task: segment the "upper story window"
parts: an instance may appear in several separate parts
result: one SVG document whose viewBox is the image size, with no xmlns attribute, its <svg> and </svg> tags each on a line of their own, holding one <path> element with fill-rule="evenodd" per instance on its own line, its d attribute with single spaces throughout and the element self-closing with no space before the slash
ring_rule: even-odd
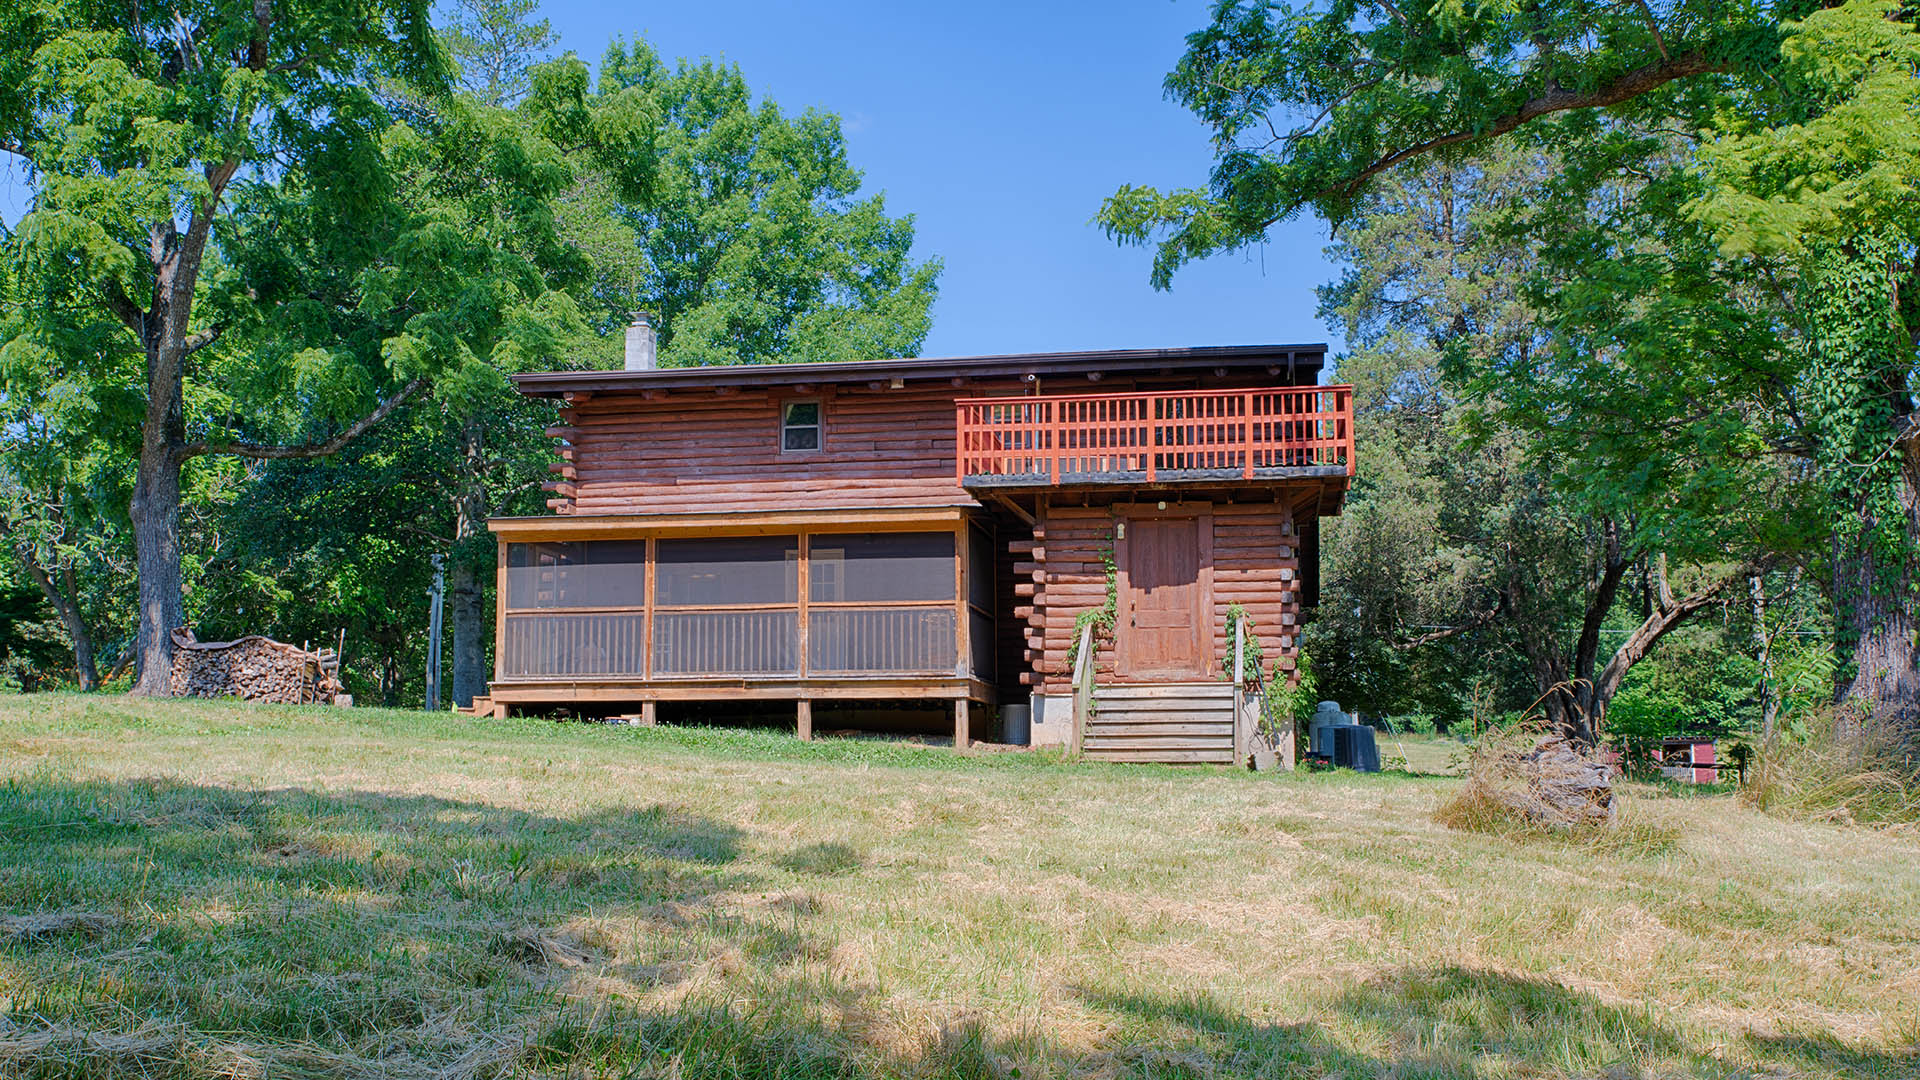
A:
<svg viewBox="0 0 1920 1080">
<path fill-rule="evenodd" d="M 792 401 L 784 404 L 782 409 L 781 448 L 783 452 L 810 451 L 821 449 L 822 441 L 822 425 L 821 406 L 818 401 Z"/>
</svg>

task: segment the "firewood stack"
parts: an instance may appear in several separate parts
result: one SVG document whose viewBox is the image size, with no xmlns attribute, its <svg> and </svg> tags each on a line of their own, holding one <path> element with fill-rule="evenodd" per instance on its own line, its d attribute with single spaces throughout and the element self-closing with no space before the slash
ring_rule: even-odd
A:
<svg viewBox="0 0 1920 1080">
<path fill-rule="evenodd" d="M 238 697 L 245 700 L 284 703 L 334 703 L 344 690 L 339 678 L 339 653 L 324 646 L 316 651 L 254 634 L 227 642 L 198 642 L 191 630 L 184 627 L 172 631 L 175 650 L 170 685 L 173 696 Z"/>
</svg>

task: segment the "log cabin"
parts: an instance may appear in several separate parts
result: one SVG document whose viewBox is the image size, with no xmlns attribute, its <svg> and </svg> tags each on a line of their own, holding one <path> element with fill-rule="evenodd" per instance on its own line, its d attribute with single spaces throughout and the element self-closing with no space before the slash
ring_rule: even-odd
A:
<svg viewBox="0 0 1920 1080">
<path fill-rule="evenodd" d="M 921 702 L 949 711 L 960 750 L 1011 704 L 1030 707 L 1032 742 L 1112 761 L 1292 763 L 1292 726 L 1261 717 L 1261 687 L 1295 676 L 1303 611 L 1316 603 L 1319 520 L 1339 511 L 1354 470 L 1351 387 L 1322 385 L 1323 344 L 1116 350 L 838 363 L 657 368 L 645 318 L 628 330 L 626 368 L 516 375 L 518 391 L 559 404 L 549 515 L 492 519 L 499 550 L 495 669 L 485 709 L 653 717 L 663 703 L 759 701 L 786 710 L 802 739 L 811 737 L 815 703 Z"/>
</svg>

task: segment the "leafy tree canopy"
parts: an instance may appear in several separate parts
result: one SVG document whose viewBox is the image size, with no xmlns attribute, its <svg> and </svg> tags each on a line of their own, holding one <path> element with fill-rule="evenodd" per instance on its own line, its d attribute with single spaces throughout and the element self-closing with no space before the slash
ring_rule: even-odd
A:
<svg viewBox="0 0 1920 1080">
<path fill-rule="evenodd" d="M 663 365 L 855 360 L 914 354 L 929 329 L 940 263 L 912 261 L 913 218 L 888 216 L 882 194 L 860 195 L 862 175 L 850 162 L 838 117 L 810 109 L 793 118 L 771 100 L 756 101 L 740 69 L 707 61 L 668 68 L 646 43 L 612 44 L 602 62 L 600 95 L 639 92 L 662 117 L 656 183 L 647 200 L 613 199 L 607 208 L 638 237 L 634 258 L 609 262 L 604 290 L 657 309 Z"/>
</svg>

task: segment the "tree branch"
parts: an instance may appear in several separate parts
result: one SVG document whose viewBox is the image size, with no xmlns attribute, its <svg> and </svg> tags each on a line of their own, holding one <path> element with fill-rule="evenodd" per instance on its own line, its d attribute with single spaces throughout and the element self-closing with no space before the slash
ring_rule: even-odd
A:
<svg viewBox="0 0 1920 1080">
<path fill-rule="evenodd" d="M 1629 566 L 1629 560 L 1622 557 L 1618 523 L 1608 519 L 1605 524 L 1604 562 L 1588 603 L 1573 659 L 1572 676 L 1577 679 L 1589 679 L 1597 661 L 1600 633 L 1617 597 L 1619 586 Z"/>
<path fill-rule="evenodd" d="M 1764 572 L 1773 562 L 1768 558 L 1744 564 L 1705 589 L 1657 610 L 1629 635 L 1594 681 L 1592 695 L 1596 714 L 1602 713 L 1631 667 L 1645 657 L 1657 642 L 1695 613 L 1704 608 L 1726 602 L 1724 592 L 1731 586 Z M 1596 726 L 1600 715 L 1595 715 Z"/>
<path fill-rule="evenodd" d="M 1391 643 L 1394 649 L 1404 651 L 1456 636 L 1490 624 L 1498 615 L 1502 608 L 1501 604 L 1497 602 L 1494 606 L 1476 614 L 1464 623 L 1428 633 L 1406 641 Z"/>
<path fill-rule="evenodd" d="M 108 283 L 102 291 L 106 306 L 118 319 L 139 338 L 144 349 L 147 344 L 145 330 L 145 313 L 124 294 L 116 283 Z"/>
<path fill-rule="evenodd" d="M 364 433 L 382 422 L 403 403 L 427 385 L 425 378 L 417 378 L 377 406 L 374 410 L 339 433 L 325 440 L 293 445 L 262 444 L 243 441 L 215 444 L 202 441 L 183 445 L 175 450 L 176 460 L 184 461 L 194 456 L 219 454 L 256 459 L 297 459 L 327 456 L 340 450 Z"/>
<path fill-rule="evenodd" d="M 190 355 L 216 342 L 222 334 L 222 327 L 214 326 L 195 333 L 186 339 L 183 346 L 183 355 Z"/>
<path fill-rule="evenodd" d="M 1517 110 L 1480 129 L 1453 132 L 1407 147 L 1375 160 L 1347 181 L 1318 193 L 1351 196 L 1370 178 L 1403 162 L 1449 146 L 1483 141 L 1509 133 L 1527 122 L 1556 112 L 1608 107 L 1619 104 L 1678 79 L 1729 71 L 1727 66 L 1707 58 L 1705 54 L 1695 50 L 1626 72 L 1612 82 L 1589 91 L 1574 92 L 1553 85 L 1540 95 L 1523 103 Z"/>
</svg>

